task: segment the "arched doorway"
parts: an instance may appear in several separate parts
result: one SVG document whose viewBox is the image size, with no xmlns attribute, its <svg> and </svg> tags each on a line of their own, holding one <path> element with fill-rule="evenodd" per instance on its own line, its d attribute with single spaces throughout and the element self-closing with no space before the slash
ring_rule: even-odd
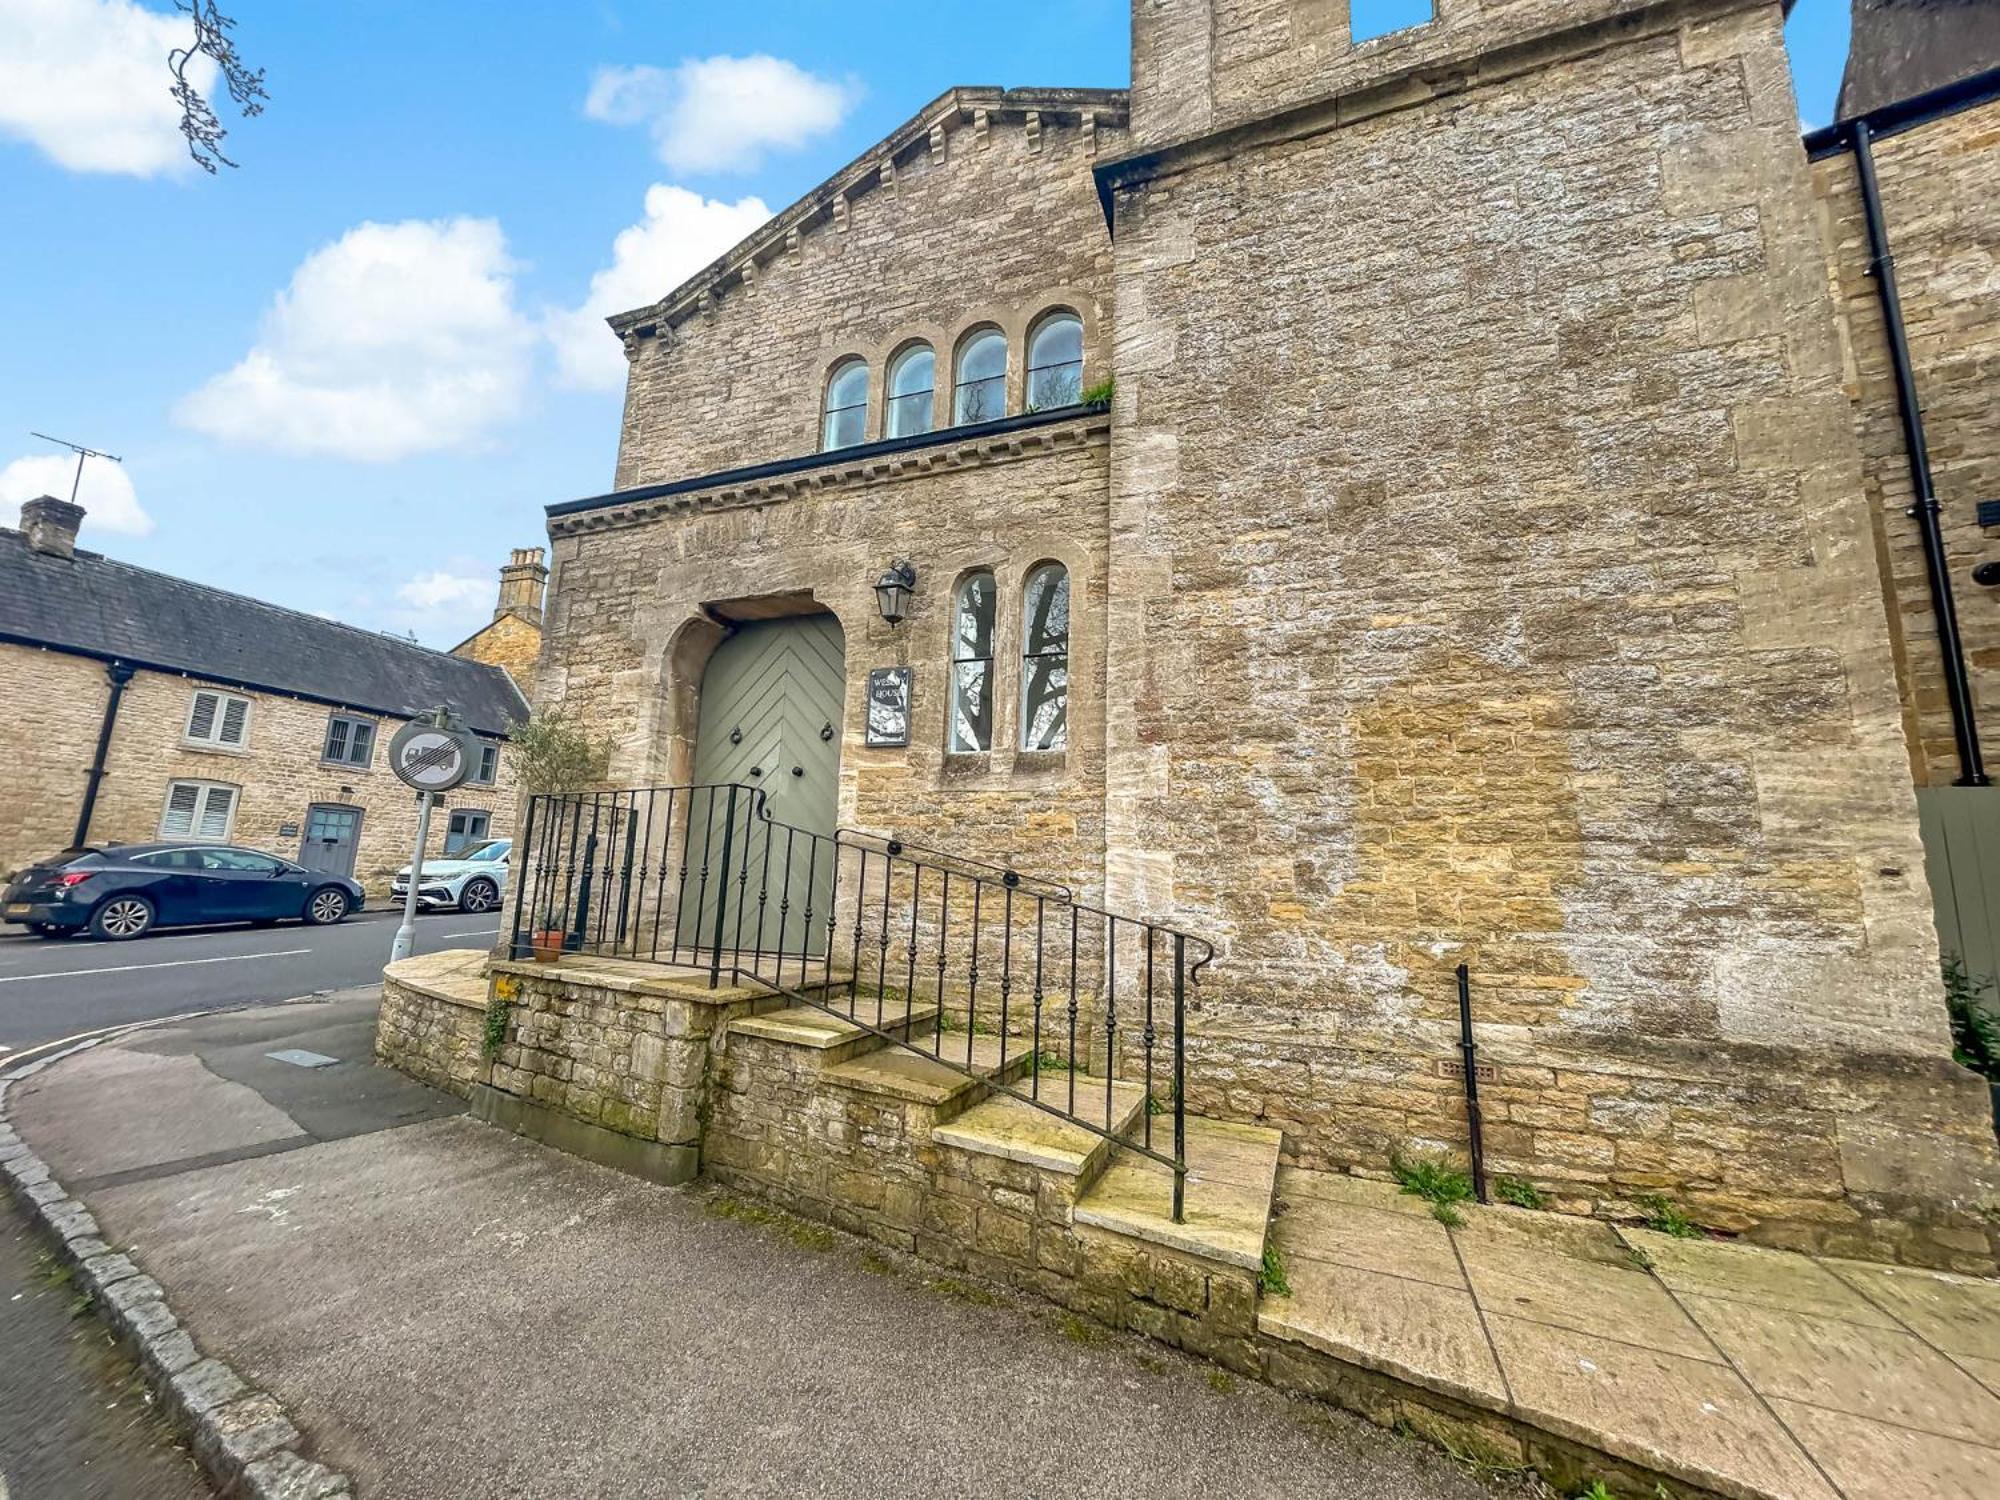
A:
<svg viewBox="0 0 2000 1500">
<path fill-rule="evenodd" d="M 703 671 L 692 779 L 697 787 L 735 783 L 764 793 L 761 819 L 745 804 L 729 845 L 734 876 L 726 889 L 711 889 L 701 900 L 699 926 L 705 947 L 712 943 L 720 900 L 741 901 L 741 912 L 723 912 L 723 946 L 798 953 L 823 951 L 825 916 L 832 883 L 831 836 L 836 828 L 841 731 L 844 702 L 844 634 L 834 615 L 822 612 L 738 623 L 716 647 Z M 690 828 L 690 846 L 720 851 L 725 799 L 717 799 L 712 812 L 696 802 L 692 814 L 713 819 L 713 827 Z M 781 888 L 789 870 L 791 889 Z"/>
</svg>

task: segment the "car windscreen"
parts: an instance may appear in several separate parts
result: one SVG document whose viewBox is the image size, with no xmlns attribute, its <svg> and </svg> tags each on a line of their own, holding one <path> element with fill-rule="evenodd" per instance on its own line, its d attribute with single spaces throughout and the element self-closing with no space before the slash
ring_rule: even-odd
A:
<svg viewBox="0 0 2000 1500">
<path fill-rule="evenodd" d="M 510 840 L 493 840 L 465 851 L 456 857 L 462 860 L 477 862 L 489 862 L 504 858 L 508 852 Z"/>
</svg>

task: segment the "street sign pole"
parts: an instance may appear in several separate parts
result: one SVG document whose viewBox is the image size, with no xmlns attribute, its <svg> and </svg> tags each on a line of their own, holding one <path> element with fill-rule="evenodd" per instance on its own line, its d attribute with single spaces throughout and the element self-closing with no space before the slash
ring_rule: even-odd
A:
<svg viewBox="0 0 2000 1500">
<path fill-rule="evenodd" d="M 415 848 L 411 865 L 411 873 L 405 895 L 403 916 L 392 945 L 391 962 L 396 962 L 411 956 L 414 944 L 414 918 L 417 905 L 422 863 L 427 844 L 431 812 L 435 794 L 423 790 L 419 795 L 419 808 Z"/>
<path fill-rule="evenodd" d="M 390 741 L 390 765 L 398 777 L 417 791 L 419 802 L 416 841 L 405 894 L 403 917 L 392 944 L 391 963 L 410 957 L 414 946 L 414 924 L 432 810 L 440 793 L 454 789 L 466 780 L 472 767 L 472 745 L 465 735 L 453 725 L 449 709 L 440 707 L 405 724 Z"/>
</svg>

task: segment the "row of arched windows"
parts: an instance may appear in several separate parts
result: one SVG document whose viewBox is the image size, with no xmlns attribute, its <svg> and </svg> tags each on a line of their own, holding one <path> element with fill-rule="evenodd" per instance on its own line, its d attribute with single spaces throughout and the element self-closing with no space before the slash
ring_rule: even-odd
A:
<svg viewBox="0 0 2000 1500">
<path fill-rule="evenodd" d="M 1062 564 L 1046 561 L 1030 571 L 1023 586 L 1020 673 L 1020 748 L 1031 752 L 1066 748 L 1069 641 L 1069 578 Z M 982 568 L 963 577 L 953 599 L 952 654 L 946 749 L 954 753 L 978 753 L 992 749 L 996 664 L 994 652 L 998 590 L 994 572 Z"/>
<path fill-rule="evenodd" d="M 1049 410 L 1077 404 L 1083 391 L 1083 325 L 1076 313 L 1061 309 L 1038 319 L 1028 337 L 1025 411 Z M 953 426 L 993 421 L 1006 415 L 1009 345 L 1002 329 L 989 325 L 971 330 L 958 345 L 952 369 L 949 410 Z M 887 366 L 883 438 L 917 437 L 934 429 L 937 400 L 937 354 L 930 344 L 916 341 L 898 351 Z M 855 356 L 836 365 L 828 379 L 823 410 L 822 450 L 845 448 L 866 441 L 871 371 L 866 361 Z"/>
</svg>

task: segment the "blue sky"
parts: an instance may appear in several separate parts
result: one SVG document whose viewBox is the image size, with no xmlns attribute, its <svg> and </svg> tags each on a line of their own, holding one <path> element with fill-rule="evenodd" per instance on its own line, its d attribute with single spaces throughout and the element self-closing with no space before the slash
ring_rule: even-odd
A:
<svg viewBox="0 0 2000 1500">
<path fill-rule="evenodd" d="M 1129 0 L 1018 0 L 1005 7 L 876 0 L 862 11 L 805 0 L 726 6 L 651 0 L 527 4 L 492 0 L 227 0 L 245 58 L 266 70 L 271 106 L 252 121 L 222 109 L 237 170 L 211 177 L 181 165 L 160 52 L 180 31 L 168 0 L 0 0 L 0 197 L 10 220 L 0 304 L 0 512 L 53 477 L 33 428 L 122 455 L 124 467 L 89 466 L 84 544 L 144 565 L 447 647 L 488 617 L 496 568 L 511 547 L 542 540 L 542 505 L 609 488 L 619 423 L 616 345 L 597 316 L 652 299 L 955 83 L 1119 86 L 1129 79 Z M 1847 0 L 1800 0 L 1788 29 L 1806 124 L 1830 120 L 1847 40 Z"/>
</svg>

